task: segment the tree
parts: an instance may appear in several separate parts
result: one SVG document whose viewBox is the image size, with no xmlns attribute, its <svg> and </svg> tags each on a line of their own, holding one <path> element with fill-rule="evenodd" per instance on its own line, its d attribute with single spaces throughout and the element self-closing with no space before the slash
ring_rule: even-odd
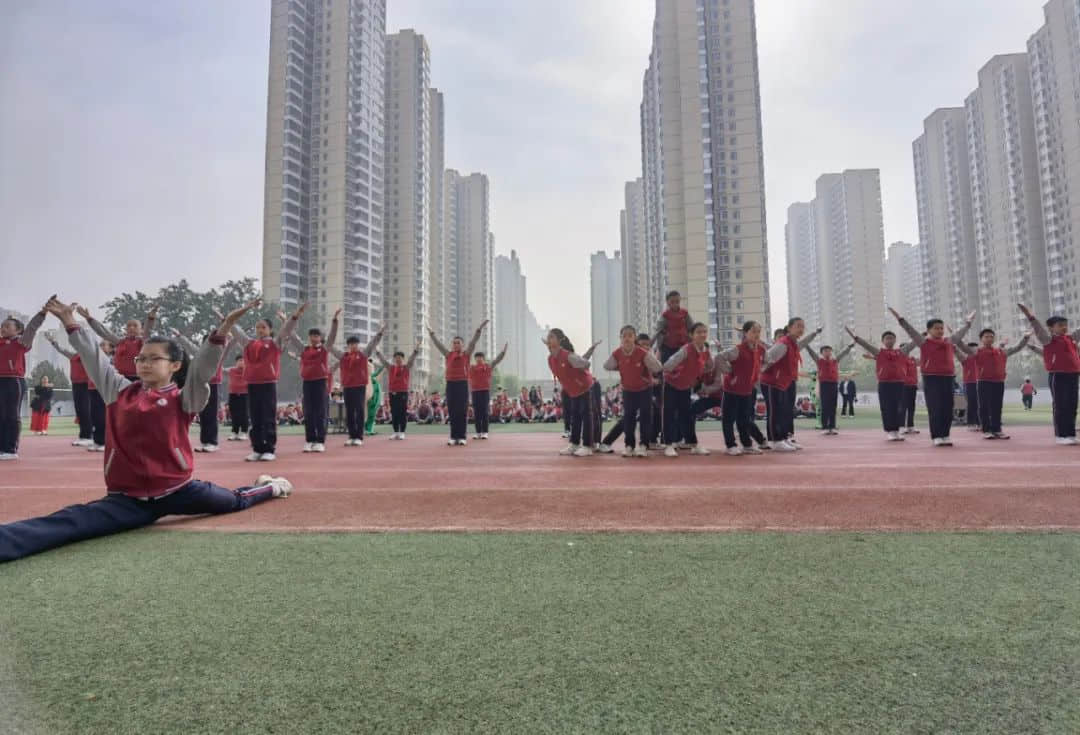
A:
<svg viewBox="0 0 1080 735">
<path fill-rule="evenodd" d="M 29 377 L 30 388 L 39 384 L 43 375 L 48 377 L 53 388 L 62 389 L 69 389 L 71 386 L 69 379 L 61 370 L 48 361 L 41 361 L 35 365 Z"/>
<path fill-rule="evenodd" d="M 230 280 L 207 292 L 193 291 L 185 279 L 161 288 L 154 297 L 137 290 L 134 294 L 123 293 L 102 305 L 104 312 L 103 322 L 114 331 L 121 332 L 127 320 L 132 319 L 142 320 L 153 304 L 157 304 L 159 308 L 158 317 L 154 329 L 155 333 L 169 334 L 173 328 L 192 336 L 199 337 L 215 327 L 219 321 L 214 312 L 215 307 L 225 313 L 250 301 L 258 296 L 257 281 L 253 278 L 245 278 L 238 280 Z M 264 312 L 274 305 L 264 305 Z"/>
</svg>

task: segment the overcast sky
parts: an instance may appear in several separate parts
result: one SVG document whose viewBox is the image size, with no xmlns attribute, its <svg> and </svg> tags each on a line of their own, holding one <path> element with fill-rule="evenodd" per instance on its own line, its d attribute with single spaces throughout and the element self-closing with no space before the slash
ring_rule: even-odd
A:
<svg viewBox="0 0 1080 735">
<path fill-rule="evenodd" d="M 95 306 L 124 289 L 150 291 L 184 276 L 199 290 L 242 275 L 260 276 L 269 0 L 6 0 L 0 3 L 0 217 L 0 306 L 31 311 L 52 291 Z M 411 26 L 426 35 L 432 54 L 432 82 L 446 94 L 446 166 L 490 175 L 497 253 L 518 250 L 528 281 L 528 300 L 541 322 L 564 326 L 577 342 L 587 340 L 588 253 L 617 250 L 624 181 L 641 175 L 638 109 L 654 11 L 654 0 L 388 0 L 388 32 Z M 977 69 L 994 54 L 1021 51 L 1042 20 L 1040 0 L 908 0 L 758 0 L 768 219 L 774 321 L 787 316 L 783 229 L 787 205 L 812 197 L 815 177 L 824 172 L 866 167 L 881 168 L 886 243 L 918 237 L 910 145 L 935 107 L 959 105 L 975 85 Z"/>
</svg>

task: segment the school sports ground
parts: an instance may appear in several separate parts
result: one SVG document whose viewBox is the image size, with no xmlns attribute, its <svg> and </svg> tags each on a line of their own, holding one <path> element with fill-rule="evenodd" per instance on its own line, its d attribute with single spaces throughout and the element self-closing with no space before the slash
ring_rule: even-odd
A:
<svg viewBox="0 0 1080 735">
<path fill-rule="evenodd" d="M 953 449 L 932 449 L 925 433 L 902 443 L 885 443 L 868 409 L 836 437 L 817 436 L 805 421 L 797 425 L 808 451 L 783 456 L 571 459 L 554 455 L 563 443 L 551 426 L 495 427 L 491 441 L 446 448 L 443 428 L 413 431 L 407 442 L 387 442 L 385 430 L 356 450 L 332 444 L 324 456 L 301 455 L 301 437 L 286 431 L 273 472 L 294 480 L 295 495 L 230 516 L 169 521 L 144 531 L 85 542 L 0 567 L 0 733 L 471 732 L 1080 732 L 1080 447 L 1053 447 L 1045 411 L 1007 413 L 1011 441 L 990 442 L 957 426 Z M 0 478 L 0 523 L 48 511 L 101 494 L 101 457 L 70 448 L 61 423 L 50 437 L 24 436 L 21 461 L 4 466 Z M 197 476 L 227 485 L 250 483 L 253 467 L 240 461 L 246 446 L 225 441 L 218 455 L 200 455 Z M 703 422 L 703 445 L 720 448 L 720 434 Z"/>
</svg>

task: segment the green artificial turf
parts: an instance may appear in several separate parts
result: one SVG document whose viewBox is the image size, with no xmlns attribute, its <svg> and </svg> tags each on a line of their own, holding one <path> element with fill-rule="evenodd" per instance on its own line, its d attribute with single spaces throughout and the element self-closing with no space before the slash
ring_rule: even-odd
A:
<svg viewBox="0 0 1080 735">
<path fill-rule="evenodd" d="M 1030 425 L 1051 426 L 1052 416 L 1050 406 L 1038 406 L 1028 413 L 1019 404 L 1006 406 L 1003 411 L 1003 422 L 1005 427 Z M 875 406 L 857 406 L 855 418 L 838 417 L 838 427 L 841 431 L 847 428 L 856 429 L 881 429 L 880 414 Z M 551 424 L 491 424 L 491 433 L 560 433 L 563 427 L 562 422 Z M 65 436 L 75 436 L 78 432 L 73 419 L 66 417 L 52 417 L 49 429 L 50 435 Z M 409 424 L 408 432 L 418 435 L 434 434 L 441 435 L 449 433 L 448 426 L 438 426 Z M 721 430 L 721 421 L 701 419 L 697 424 L 698 431 Z M 809 431 L 815 428 L 817 420 L 800 418 L 796 420 L 796 431 Z M 303 426 L 280 426 L 278 435 L 303 435 Z M 919 428 L 926 429 L 927 421 L 925 410 L 920 408 L 916 415 L 916 423 Z M 387 434 L 391 431 L 389 425 L 376 425 L 376 434 Z M 604 421 L 605 432 L 615 424 L 612 420 Z M 228 434 L 228 424 L 221 424 L 223 437 Z M 29 432 L 29 422 L 24 420 L 23 425 L 24 434 Z M 192 425 L 192 434 L 198 434 L 198 425 Z M 762 428 L 765 422 L 759 421 Z"/>
<path fill-rule="evenodd" d="M 254 535 L 145 531 L 77 545 L 0 567 L 0 731 L 60 733 L 646 732 L 917 733 L 1080 733 L 1080 534 L 754 534 L 686 535 L 444 534 Z"/>
</svg>

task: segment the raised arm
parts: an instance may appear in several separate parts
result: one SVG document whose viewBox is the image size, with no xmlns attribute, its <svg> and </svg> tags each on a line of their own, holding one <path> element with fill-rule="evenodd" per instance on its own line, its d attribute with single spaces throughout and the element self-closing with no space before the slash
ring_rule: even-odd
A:
<svg viewBox="0 0 1080 735">
<path fill-rule="evenodd" d="M 435 347 L 444 357 L 448 355 L 449 351 L 438 339 L 433 331 L 429 326 L 428 331 L 429 337 Z"/>
<path fill-rule="evenodd" d="M 366 347 L 364 351 L 366 356 L 371 357 L 371 356 L 381 340 L 387 326 L 384 321 L 380 326 L 379 330 L 372 338 L 372 339 Z"/>
<path fill-rule="evenodd" d="M 171 331 L 176 340 L 190 357 L 194 358 L 200 352 L 200 346 L 183 334 L 177 329 L 173 328 Z"/>
<path fill-rule="evenodd" d="M 958 353 L 962 354 L 965 358 L 969 358 L 975 355 L 975 351 L 970 348 L 962 339 L 957 341 L 954 335 L 953 341 L 955 349 L 954 354 L 957 360 L 960 360 Z"/>
<path fill-rule="evenodd" d="M 78 354 L 75 351 L 67 349 L 60 345 L 52 335 L 46 332 L 45 336 L 46 340 L 51 344 L 58 353 L 70 360 Z"/>
<path fill-rule="evenodd" d="M 417 343 L 413 351 L 408 358 L 406 362 L 407 367 L 411 370 L 413 366 L 415 361 L 419 354 L 422 346 L 422 340 L 417 342 Z"/>
<path fill-rule="evenodd" d="M 816 364 L 820 361 L 820 356 L 813 349 L 808 343 L 804 348 L 808 353 L 810 357 Z"/>
<path fill-rule="evenodd" d="M 590 361 L 597 346 L 601 345 L 603 341 L 598 341 L 593 343 L 590 347 L 586 352 L 582 354 L 582 357 Z"/>
<path fill-rule="evenodd" d="M 856 344 L 853 342 L 836 354 L 835 358 L 838 363 L 844 359 L 853 349 Z"/>
<path fill-rule="evenodd" d="M 509 343 L 505 344 L 500 352 L 492 362 L 491 366 L 493 370 L 505 357 L 508 348 L 508 344 Z"/>
<path fill-rule="evenodd" d="M 1005 353 L 1008 358 L 1020 352 L 1026 348 L 1029 342 L 1031 335 L 1030 333 L 1025 333 L 1019 342 L 1013 347 L 1005 349 Z"/>
<path fill-rule="evenodd" d="M 1052 338 L 1047 329 L 1030 310 L 1025 304 L 1018 304 L 1018 307 L 1029 321 L 1031 325 L 1032 332 L 1036 339 L 1041 345 L 1045 345 L 1049 344 Z"/>
<path fill-rule="evenodd" d="M 385 368 L 389 368 L 390 364 L 385 358 L 380 351 L 376 350 L 374 354 L 374 358 L 381 367 Z"/>
<path fill-rule="evenodd" d="M 819 327 L 815 331 L 806 335 L 802 339 L 797 342 L 800 349 L 806 349 L 819 334 L 823 331 L 823 327 Z"/>
<path fill-rule="evenodd" d="M 484 328 L 489 322 L 489 320 L 484 320 L 474 333 L 473 337 L 465 350 L 465 354 L 472 355 L 481 336 Z"/>
<path fill-rule="evenodd" d="M 277 339 L 278 348 L 284 350 L 285 346 L 296 329 L 300 318 L 308 306 L 307 302 L 304 302 L 284 324 L 280 330 Z"/>
<path fill-rule="evenodd" d="M 961 344 L 972 325 L 977 312 L 973 311 L 966 317 L 964 326 L 962 327 L 952 335 L 953 344 Z"/>
<path fill-rule="evenodd" d="M 255 300 L 229 313 L 218 327 L 201 346 L 191 363 L 181 396 L 183 409 L 189 413 L 197 413 L 205 407 L 210 397 L 209 381 L 214 375 L 224 355 L 228 335 L 238 320 L 251 309 L 256 307 L 259 302 Z"/>
<path fill-rule="evenodd" d="M 144 337 L 149 336 L 156 322 L 158 311 L 158 304 L 154 303 L 149 310 L 142 323 L 142 333 Z"/>
<path fill-rule="evenodd" d="M 925 340 L 922 334 L 911 325 L 897 312 L 889 306 L 888 310 L 897 320 L 901 328 L 911 337 L 912 343 L 916 346 L 921 346 Z"/>
<path fill-rule="evenodd" d="M 19 341 L 23 346 L 28 348 L 32 347 L 33 341 L 38 330 L 45 319 L 47 312 L 44 308 L 31 318 L 25 326 L 23 331 L 20 336 Z"/>
<path fill-rule="evenodd" d="M 1031 351 L 1040 356 L 1044 354 L 1043 348 L 1037 345 L 1029 343 L 1026 348 Z"/>
<path fill-rule="evenodd" d="M 847 348 L 850 350 L 854 345 L 858 345 L 873 357 L 876 358 L 880 351 L 880 349 L 875 347 L 866 341 L 856 335 L 850 327 L 845 326 L 845 330 L 853 340 L 853 344 Z"/>
<path fill-rule="evenodd" d="M 86 307 L 75 304 L 77 312 L 87 323 L 90 326 L 91 330 L 104 340 L 117 345 L 122 339 L 112 332 L 92 316 Z"/>
<path fill-rule="evenodd" d="M 328 336 L 326 340 L 326 346 L 329 351 L 330 346 L 335 344 L 338 332 L 340 315 L 342 310 L 339 307 L 335 312 L 332 318 L 331 325 Z"/>
<path fill-rule="evenodd" d="M 46 309 L 61 321 L 68 333 L 70 343 L 80 356 L 87 373 L 106 405 L 115 402 L 119 392 L 132 383 L 115 370 L 108 355 L 99 349 L 97 343 L 75 320 L 75 304 L 63 304 L 54 297 L 50 299 Z"/>
</svg>

